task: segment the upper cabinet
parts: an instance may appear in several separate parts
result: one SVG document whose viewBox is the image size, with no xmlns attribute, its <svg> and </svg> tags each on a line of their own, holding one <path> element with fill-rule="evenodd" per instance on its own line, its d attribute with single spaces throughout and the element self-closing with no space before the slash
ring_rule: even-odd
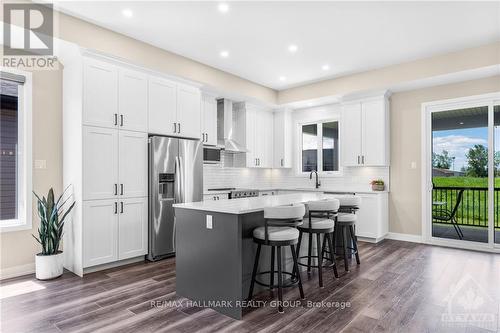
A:
<svg viewBox="0 0 500 333">
<path fill-rule="evenodd" d="M 217 145 L 217 102 L 214 96 L 203 94 L 202 97 L 202 115 L 201 134 L 204 145 L 215 146 Z"/>
<path fill-rule="evenodd" d="M 109 63 L 104 62 L 89 58 L 84 59 L 83 82 L 83 124 L 110 128 L 118 126 L 118 67 Z"/>
<path fill-rule="evenodd" d="M 86 58 L 84 62 L 83 81 L 83 92 L 84 96 L 83 103 L 83 124 L 88 125 L 111 128 L 118 128 L 143 132 L 147 132 L 147 116 L 148 94 L 147 77 L 140 72 L 121 67 L 110 63 L 90 58 Z"/>
<path fill-rule="evenodd" d="M 119 74 L 119 95 L 119 122 L 120 128 L 133 131 L 147 132 L 148 126 L 147 116 L 148 100 L 148 80 L 146 75 L 138 71 L 126 69 L 120 69 Z"/>
<path fill-rule="evenodd" d="M 149 105 L 148 109 L 149 127 L 149 133 L 190 138 L 200 138 L 201 124 L 201 94 L 198 88 L 176 83 L 157 77 L 149 77 Z"/>
<path fill-rule="evenodd" d="M 199 138 L 201 131 L 201 94 L 199 89 L 197 88 L 185 85 L 177 85 L 177 136 L 192 138 Z"/>
<path fill-rule="evenodd" d="M 291 111 L 287 110 L 274 112 L 274 127 L 273 131 L 274 139 L 274 151 L 273 168 L 292 168 L 292 134 Z"/>
<path fill-rule="evenodd" d="M 177 126 L 177 87 L 175 83 L 162 78 L 150 77 L 149 80 L 149 96 L 148 113 L 149 133 L 155 134 L 172 135 L 176 134 Z"/>
<path fill-rule="evenodd" d="M 389 117 L 388 102 L 385 96 L 363 100 L 344 103 L 342 107 L 341 130 L 341 136 L 342 166 L 389 166 L 389 161 L 390 157 L 389 150 Z"/>
<path fill-rule="evenodd" d="M 269 111 L 256 108 L 255 106 L 247 105 L 245 110 L 246 114 L 246 147 L 248 151 L 246 154 L 246 166 L 256 168 L 273 168 L 273 113 Z"/>
</svg>

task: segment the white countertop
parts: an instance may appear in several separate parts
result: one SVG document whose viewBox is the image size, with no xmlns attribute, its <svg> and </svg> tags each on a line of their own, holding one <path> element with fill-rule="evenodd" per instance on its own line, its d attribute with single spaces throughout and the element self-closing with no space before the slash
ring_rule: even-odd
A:
<svg viewBox="0 0 500 333">
<path fill-rule="evenodd" d="M 265 208 L 274 206 L 287 205 L 295 203 L 302 203 L 316 200 L 320 200 L 330 196 L 322 193 L 316 193 L 311 192 L 307 193 L 298 193 L 267 196 L 225 200 L 208 201 L 188 203 L 176 204 L 172 205 L 176 208 L 180 208 L 215 212 L 233 214 L 243 214 L 261 211 Z"/>
<path fill-rule="evenodd" d="M 260 191 L 288 191 L 311 192 L 316 192 L 339 193 L 346 193 L 369 194 L 373 194 L 388 193 L 388 190 L 380 191 L 374 191 L 368 188 L 317 188 L 319 189 L 313 188 L 293 188 L 273 187 L 268 188 L 253 188 Z M 205 190 L 202 194 L 207 195 L 226 194 L 232 192 L 229 190 L 221 190 L 213 191 Z"/>
</svg>

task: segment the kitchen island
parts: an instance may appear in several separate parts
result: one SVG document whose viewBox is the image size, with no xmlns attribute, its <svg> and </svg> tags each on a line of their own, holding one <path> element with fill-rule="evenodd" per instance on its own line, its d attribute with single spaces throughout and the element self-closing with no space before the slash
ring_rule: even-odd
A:
<svg viewBox="0 0 500 333">
<path fill-rule="evenodd" d="M 264 208 L 323 199 L 330 196 L 322 193 L 295 193 L 289 194 L 228 200 L 209 201 L 179 204 L 174 204 L 176 223 L 176 294 L 196 302 L 201 306 L 207 306 L 233 318 L 241 319 L 250 284 L 256 246 L 253 241 L 252 234 L 254 228 L 264 225 L 263 212 Z M 264 246 L 261 253 L 260 270 L 269 270 L 270 264 L 270 250 Z M 288 263 L 292 260 L 289 251 L 285 251 L 285 258 L 284 263 Z"/>
</svg>

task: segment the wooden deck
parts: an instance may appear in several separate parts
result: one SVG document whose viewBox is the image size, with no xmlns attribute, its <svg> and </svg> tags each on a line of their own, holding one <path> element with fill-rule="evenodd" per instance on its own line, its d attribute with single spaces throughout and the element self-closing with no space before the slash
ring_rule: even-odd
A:
<svg viewBox="0 0 500 333">
<path fill-rule="evenodd" d="M 447 327 L 441 316 L 446 313 L 451 287 L 468 275 L 483 294 L 479 295 L 491 308 L 497 330 L 500 295 L 500 255 L 443 248 L 388 240 L 378 244 L 360 243 L 361 266 L 353 265 L 350 273 L 344 273 L 341 261 L 339 267 L 340 279 L 334 279 L 331 270 L 324 269 L 325 288 L 318 288 L 317 275 L 302 274 L 306 298 L 298 307 L 286 308 L 284 314 L 278 314 L 276 308 L 267 306 L 249 310 L 241 321 L 231 319 L 206 308 L 190 306 L 187 300 L 175 297 L 175 258 L 153 263 L 140 263 L 86 275 L 83 279 L 67 272 L 57 280 L 45 282 L 38 281 L 31 276 L 2 281 L 1 320 L 1 332 L 241 332 L 376 332 L 489 332 L 472 324 Z M 298 289 L 286 290 L 285 300 L 298 301 Z M 274 300 L 268 291 L 256 295 L 255 300 L 264 301 Z M 330 302 L 330 307 L 310 303 L 323 301 L 350 304 L 343 308 Z M 177 305 L 163 302 L 177 300 Z"/>
</svg>

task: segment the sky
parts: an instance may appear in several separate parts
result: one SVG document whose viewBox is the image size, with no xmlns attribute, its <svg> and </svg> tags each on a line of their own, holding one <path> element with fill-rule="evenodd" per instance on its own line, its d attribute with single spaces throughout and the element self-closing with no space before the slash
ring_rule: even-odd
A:
<svg viewBox="0 0 500 333">
<path fill-rule="evenodd" d="M 471 148 L 476 144 L 481 144 L 488 148 L 488 131 L 487 127 L 483 127 L 477 128 L 460 129 L 440 131 L 433 131 L 433 152 L 440 154 L 443 150 L 447 150 L 450 156 L 456 157 L 451 169 L 459 171 L 462 167 L 467 165 L 467 161 L 465 155 L 468 151 Z M 500 151 L 500 127 L 496 125 L 494 129 L 495 145 L 495 151 Z"/>
</svg>

